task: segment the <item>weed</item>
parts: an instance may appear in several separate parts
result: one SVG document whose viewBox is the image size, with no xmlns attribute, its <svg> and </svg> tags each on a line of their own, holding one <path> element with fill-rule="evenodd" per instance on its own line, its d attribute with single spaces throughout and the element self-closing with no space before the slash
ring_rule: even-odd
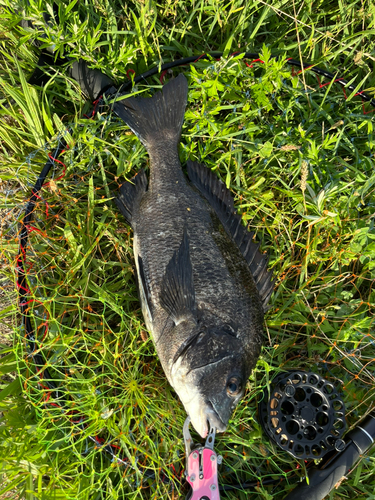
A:
<svg viewBox="0 0 375 500">
<path fill-rule="evenodd" d="M 1 381 L 0 406 L 3 416 L 0 427 L 1 495 L 13 490 L 14 498 L 41 499 L 176 498 L 187 491 L 179 477 L 184 466 L 182 427 L 186 414 L 164 375 L 151 340 L 147 338 L 136 290 L 132 256 L 132 234 L 112 201 L 120 183 L 148 165 L 148 158 L 138 139 L 111 112 L 110 102 L 91 120 L 82 118 L 90 108 L 64 69 L 49 69 L 50 81 L 42 88 L 33 88 L 26 82 L 36 65 L 38 49 L 31 41 L 36 38 L 42 46 L 54 45 L 56 54 L 83 59 L 121 84 L 129 67 L 139 74 L 154 64 L 211 50 L 225 50 L 226 57 L 176 69 L 173 74 L 183 71 L 189 80 L 189 99 L 180 147 L 181 161 L 198 160 L 212 168 L 231 190 L 244 223 L 255 230 L 277 279 L 260 359 L 250 379 L 246 395 L 234 413 L 227 432 L 217 437 L 217 451 L 225 457 L 220 472 L 220 484 L 273 479 L 284 480 L 272 486 L 261 485 L 253 490 L 261 498 L 282 498 L 306 470 L 265 438 L 259 424 L 256 407 L 272 371 L 295 367 L 315 371 L 335 383 L 344 398 L 350 427 L 374 405 L 374 312 L 375 244 L 374 221 L 373 114 L 354 92 L 346 96 L 338 86 L 321 82 L 308 70 L 296 75 L 286 64 L 286 57 L 314 61 L 352 82 L 357 88 L 374 87 L 372 46 L 364 36 L 374 23 L 372 7 L 358 2 L 280 2 L 276 7 L 265 2 L 187 0 L 179 2 L 58 1 L 55 12 L 49 2 L 19 1 L 16 15 L 10 2 L 2 0 L 1 15 L 1 186 L 3 218 L 1 250 L 5 294 L 9 299 L 0 316 L 14 320 L 14 343 L 2 343 L 0 372 L 18 375 Z M 27 254 L 28 282 L 33 301 L 29 305 L 38 355 L 43 355 L 47 364 L 37 372 L 26 342 L 11 282 L 15 282 L 18 232 L 24 204 L 48 154 L 64 137 L 70 146 L 59 159 L 34 209 Z M 336 492 L 341 497 L 372 498 L 374 486 L 374 458 L 363 459 Z M 250 63 L 229 54 L 237 50 L 260 51 L 263 63 Z M 132 89 L 146 95 L 162 86 L 156 76 Z M 111 460 L 103 445 L 111 444 L 128 464 Z M 23 14 L 33 21 L 36 32 L 16 27 Z M 246 491 L 227 492 L 228 498 L 248 499 Z M 60 390 L 60 400 L 48 384 L 51 379 Z M 51 16 L 48 26 L 43 21 L 43 9 Z M 278 60 L 270 58 L 271 53 L 286 54 Z"/>
</svg>

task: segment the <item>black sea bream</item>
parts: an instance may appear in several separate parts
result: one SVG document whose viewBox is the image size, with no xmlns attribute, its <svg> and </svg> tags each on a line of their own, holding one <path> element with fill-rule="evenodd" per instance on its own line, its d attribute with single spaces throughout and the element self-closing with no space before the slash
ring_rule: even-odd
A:
<svg viewBox="0 0 375 500">
<path fill-rule="evenodd" d="M 146 326 L 150 331 L 167 378 L 179 396 L 197 432 L 204 438 L 207 434 L 209 425 L 222 432 L 226 429 L 232 410 L 243 395 L 249 375 L 257 360 L 261 349 L 264 310 L 272 292 L 271 274 L 267 270 L 267 256 L 258 252 L 258 246 L 252 240 L 253 234 L 247 231 L 236 214 L 230 192 L 211 170 L 196 162 L 187 162 L 188 179 L 183 173 L 178 152 L 178 148 L 186 104 L 188 87 L 186 78 L 181 74 L 151 98 L 127 98 L 117 102 L 113 108 L 143 143 L 150 156 L 150 174 L 148 180 L 143 169 L 129 182 L 122 184 L 116 204 L 134 231 L 134 252 L 141 304 Z"/>
</svg>

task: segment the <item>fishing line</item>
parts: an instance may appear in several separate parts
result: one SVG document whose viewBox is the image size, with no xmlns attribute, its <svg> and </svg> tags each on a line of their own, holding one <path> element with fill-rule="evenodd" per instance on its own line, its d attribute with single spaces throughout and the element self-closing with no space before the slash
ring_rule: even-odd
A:
<svg viewBox="0 0 375 500">
<path fill-rule="evenodd" d="M 32 194 L 27 203 L 23 217 L 20 224 L 19 248 L 17 260 L 17 286 L 20 312 L 23 318 L 24 334 L 28 347 L 29 355 L 32 359 L 38 375 L 44 369 L 40 384 L 44 383 L 48 388 L 50 393 L 45 404 L 53 404 L 60 407 L 62 411 L 68 412 L 66 405 L 65 392 L 53 381 L 44 357 L 38 350 L 35 333 L 31 319 L 31 309 L 30 305 L 34 300 L 27 281 L 28 271 L 26 267 L 26 260 L 29 234 L 33 229 L 31 224 L 37 201 L 41 199 L 40 193 L 51 170 L 58 163 L 65 167 L 64 163 L 58 159 L 68 147 L 66 139 L 62 138 L 58 146 L 48 155 L 48 159 L 38 177 L 32 190 Z M 132 86 L 158 73 L 164 74 L 170 69 L 177 67 L 196 63 L 201 60 L 220 59 L 223 55 L 222 51 L 180 59 L 154 67 L 147 71 L 120 85 L 118 90 L 109 84 L 107 77 L 104 96 L 101 88 L 93 104 L 93 109 L 85 118 L 92 119 L 103 104 L 105 99 L 128 91 Z M 309 70 L 317 75 L 322 76 L 338 84 L 345 90 L 355 91 L 355 87 L 342 78 L 335 78 L 334 74 L 311 64 L 302 64 L 296 60 L 290 58 L 285 61 L 293 67 L 297 67 L 302 71 Z M 104 449 L 106 453 L 114 461 L 120 462 L 129 466 L 129 460 L 118 457 L 114 450 L 115 446 L 111 444 L 103 444 L 100 438 L 91 435 L 87 438 Z M 220 487 L 222 491 L 251 488 L 259 484 L 258 482 L 244 482 Z M 245 52 L 241 59 L 251 59 L 251 64 L 263 62 L 258 53 Z M 375 100 L 362 90 L 355 94 L 375 107 Z M 147 478 L 155 479 L 155 474 L 138 465 L 134 467 L 142 472 Z M 263 484 L 274 484 L 279 483 L 280 479 L 265 479 Z M 46 335 L 48 326 L 46 318 L 44 327 Z M 236 57 L 242 53 L 236 52 L 231 55 Z M 53 403 L 49 401 L 51 394 L 54 399 Z M 280 59 L 279 55 L 275 55 L 271 58 Z M 135 70 L 127 70 L 128 78 L 130 73 Z M 165 474 L 166 482 L 170 481 Z M 34 79 L 33 83 L 37 83 Z"/>
<path fill-rule="evenodd" d="M 197 57 L 193 56 L 162 64 L 161 66 L 156 66 L 134 78 L 134 84 L 136 84 L 147 78 L 159 73 L 162 73 L 175 67 L 186 65 L 193 64 L 201 60 L 205 60 L 220 59 L 224 56 L 224 52 L 213 52 L 203 54 Z M 349 82 L 343 78 L 335 78 L 335 75 L 324 69 L 318 67 L 311 63 L 303 63 L 303 66 L 300 61 L 290 58 L 288 58 L 285 62 L 293 67 L 298 67 L 301 71 L 310 70 L 317 75 L 327 78 L 335 83 L 352 92 L 355 92 L 355 86 L 347 83 Z M 251 59 L 253 63 L 258 62 L 263 63 L 259 53 L 245 52 L 234 52 L 228 57 L 235 57 L 243 54 L 242 59 Z M 354 96 L 360 95 L 364 101 L 365 100 L 375 107 L 375 100 L 368 94 L 362 90 L 359 90 Z M 128 91 L 131 87 L 133 83 L 132 80 L 121 84 L 118 91 L 120 93 Z M 271 55 L 271 58 L 278 60 L 283 56 L 277 55 Z"/>
</svg>

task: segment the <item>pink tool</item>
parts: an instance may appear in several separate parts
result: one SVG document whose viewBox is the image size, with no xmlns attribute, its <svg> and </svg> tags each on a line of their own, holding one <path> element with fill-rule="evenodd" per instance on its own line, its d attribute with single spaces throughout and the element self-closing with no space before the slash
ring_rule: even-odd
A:
<svg viewBox="0 0 375 500">
<path fill-rule="evenodd" d="M 217 475 L 217 467 L 222 461 L 222 456 L 217 456 L 213 448 L 216 429 L 211 428 L 206 440 L 205 445 L 191 450 L 194 446 L 189 430 L 190 417 L 186 418 L 183 428 L 183 432 L 185 444 L 186 456 L 186 470 L 185 472 L 186 478 L 192 489 L 185 500 L 220 500 L 220 496 L 219 491 Z"/>
</svg>

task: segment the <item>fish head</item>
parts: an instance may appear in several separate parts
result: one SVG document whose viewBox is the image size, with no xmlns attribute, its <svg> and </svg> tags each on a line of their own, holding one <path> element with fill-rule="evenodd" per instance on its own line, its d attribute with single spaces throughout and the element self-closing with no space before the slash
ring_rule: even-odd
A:
<svg viewBox="0 0 375 500">
<path fill-rule="evenodd" d="M 215 428 L 217 432 L 225 432 L 228 422 L 233 410 L 244 394 L 247 380 L 257 357 L 254 357 L 254 363 L 249 363 L 248 357 L 240 339 L 228 332 L 227 328 L 216 328 L 204 330 L 199 328 L 193 333 L 175 358 L 171 372 L 171 381 L 182 402 L 194 428 L 202 437 L 206 437 L 211 427 Z"/>
</svg>

